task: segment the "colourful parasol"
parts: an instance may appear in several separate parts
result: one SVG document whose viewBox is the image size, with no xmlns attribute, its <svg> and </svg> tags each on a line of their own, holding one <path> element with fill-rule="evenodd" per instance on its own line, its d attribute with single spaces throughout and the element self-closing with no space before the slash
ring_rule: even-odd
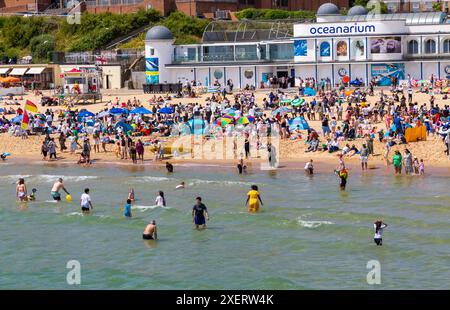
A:
<svg viewBox="0 0 450 310">
<path fill-rule="evenodd" d="M 224 117 L 220 118 L 216 120 L 216 124 L 222 127 L 224 127 L 232 122 L 232 119 L 226 118 L 222 118 Z"/>
</svg>

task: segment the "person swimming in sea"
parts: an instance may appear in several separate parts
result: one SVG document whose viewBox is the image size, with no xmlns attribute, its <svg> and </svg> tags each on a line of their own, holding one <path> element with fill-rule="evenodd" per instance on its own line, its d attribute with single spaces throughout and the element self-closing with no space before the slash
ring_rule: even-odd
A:
<svg viewBox="0 0 450 310">
<path fill-rule="evenodd" d="M 259 210 L 260 204 L 260 202 L 262 207 L 263 203 L 259 193 L 257 185 L 253 185 L 252 184 L 251 189 L 247 194 L 246 206 L 248 207 L 248 211 L 251 212 L 256 212 Z"/>
<path fill-rule="evenodd" d="M 196 229 L 199 229 L 201 225 L 202 228 L 206 228 L 206 223 L 209 219 L 207 208 L 202 202 L 202 198 L 197 196 L 196 200 L 196 204 L 193 206 L 192 211 L 192 219 Z"/>
<path fill-rule="evenodd" d="M 157 230 L 156 221 L 154 220 L 152 220 L 146 227 L 144 230 L 142 237 L 145 240 L 156 240 L 157 238 Z"/>
<path fill-rule="evenodd" d="M 175 189 L 177 190 L 180 189 L 184 189 L 185 187 L 185 182 L 183 181 L 178 185 L 177 185 Z"/>
<path fill-rule="evenodd" d="M 382 246 L 382 236 L 384 228 L 386 228 L 388 225 L 381 220 L 379 220 L 374 223 L 374 228 L 375 232 L 374 237 L 374 242 L 375 242 L 377 246 Z"/>
<path fill-rule="evenodd" d="M 166 168 L 169 173 L 173 173 L 173 165 L 171 163 L 167 162 L 166 163 Z"/>
<path fill-rule="evenodd" d="M 131 210 L 131 205 L 132 201 L 129 199 L 128 198 L 124 207 L 124 216 L 127 217 L 131 218 L 132 217 Z"/>
</svg>

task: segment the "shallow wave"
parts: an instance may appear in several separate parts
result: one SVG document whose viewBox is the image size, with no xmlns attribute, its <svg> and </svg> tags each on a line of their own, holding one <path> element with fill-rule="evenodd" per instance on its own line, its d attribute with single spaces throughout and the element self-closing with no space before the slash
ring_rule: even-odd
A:
<svg viewBox="0 0 450 310">
<path fill-rule="evenodd" d="M 4 176 L 1 176 L 0 179 L 2 179 L 10 181 L 18 181 L 20 177 L 21 178 L 25 178 L 24 179 L 32 177 L 31 175 L 8 175 Z"/>
<path fill-rule="evenodd" d="M 34 176 L 39 180 L 50 183 L 50 182 L 54 182 L 58 180 L 58 178 L 62 177 L 64 181 L 73 182 L 80 182 L 88 180 L 93 180 L 98 178 L 98 176 L 78 176 L 50 175 L 36 175 L 38 176 Z"/>
<path fill-rule="evenodd" d="M 140 210 L 142 212 L 146 212 L 144 211 L 158 208 L 165 209 L 170 209 L 170 207 L 163 207 L 155 205 L 150 206 L 136 205 L 137 206 L 132 206 L 131 209 Z"/>
<path fill-rule="evenodd" d="M 83 216 L 83 213 L 81 212 L 73 212 L 66 214 L 66 216 Z"/>
<path fill-rule="evenodd" d="M 176 180 L 171 178 L 165 177 L 147 176 L 143 176 L 145 177 L 139 177 L 133 178 L 133 181 L 148 182 L 156 182 L 169 181 Z"/>
<path fill-rule="evenodd" d="M 234 185 L 247 185 L 249 186 L 255 184 L 250 182 L 234 181 L 229 181 L 223 180 L 225 181 L 215 180 L 208 180 L 194 179 L 187 185 L 191 186 L 199 184 L 217 184 L 233 186 Z"/>
<path fill-rule="evenodd" d="M 315 228 L 319 227 L 323 225 L 332 225 L 335 223 L 328 221 L 314 221 L 302 220 L 300 217 L 298 220 L 297 218 L 297 223 L 301 226 L 307 228 Z"/>
</svg>

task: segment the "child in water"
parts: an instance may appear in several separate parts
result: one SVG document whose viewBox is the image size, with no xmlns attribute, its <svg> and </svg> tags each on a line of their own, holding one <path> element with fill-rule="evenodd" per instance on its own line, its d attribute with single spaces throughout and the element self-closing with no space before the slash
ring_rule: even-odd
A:
<svg viewBox="0 0 450 310">
<path fill-rule="evenodd" d="M 127 217 L 131 218 L 132 217 L 131 210 L 131 202 L 133 202 L 129 199 L 128 198 L 124 207 L 124 216 Z"/>
<path fill-rule="evenodd" d="M 419 173 L 420 175 L 424 175 L 424 162 L 422 158 L 420 161 L 419 169 Z"/>
<path fill-rule="evenodd" d="M 246 206 L 248 206 L 248 211 L 251 212 L 257 212 L 259 209 L 259 204 L 260 202 L 262 207 L 263 203 L 260 196 L 260 195 L 258 191 L 258 187 L 256 185 L 252 185 L 250 190 L 247 195 Z"/>
<path fill-rule="evenodd" d="M 35 201 L 36 199 L 36 194 L 37 190 L 38 189 L 34 188 L 32 189 L 32 193 L 27 197 L 28 201 Z"/>
</svg>

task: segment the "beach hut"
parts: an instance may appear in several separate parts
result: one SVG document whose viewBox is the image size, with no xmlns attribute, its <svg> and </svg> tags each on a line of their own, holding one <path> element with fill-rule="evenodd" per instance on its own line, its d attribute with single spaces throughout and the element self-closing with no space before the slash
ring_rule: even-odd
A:
<svg viewBox="0 0 450 310">
<path fill-rule="evenodd" d="M 309 125 L 306 120 L 302 117 L 297 117 L 295 118 L 290 120 L 289 122 L 289 126 L 290 130 L 298 130 L 296 129 L 303 130 L 307 130 L 310 128 Z"/>
</svg>

